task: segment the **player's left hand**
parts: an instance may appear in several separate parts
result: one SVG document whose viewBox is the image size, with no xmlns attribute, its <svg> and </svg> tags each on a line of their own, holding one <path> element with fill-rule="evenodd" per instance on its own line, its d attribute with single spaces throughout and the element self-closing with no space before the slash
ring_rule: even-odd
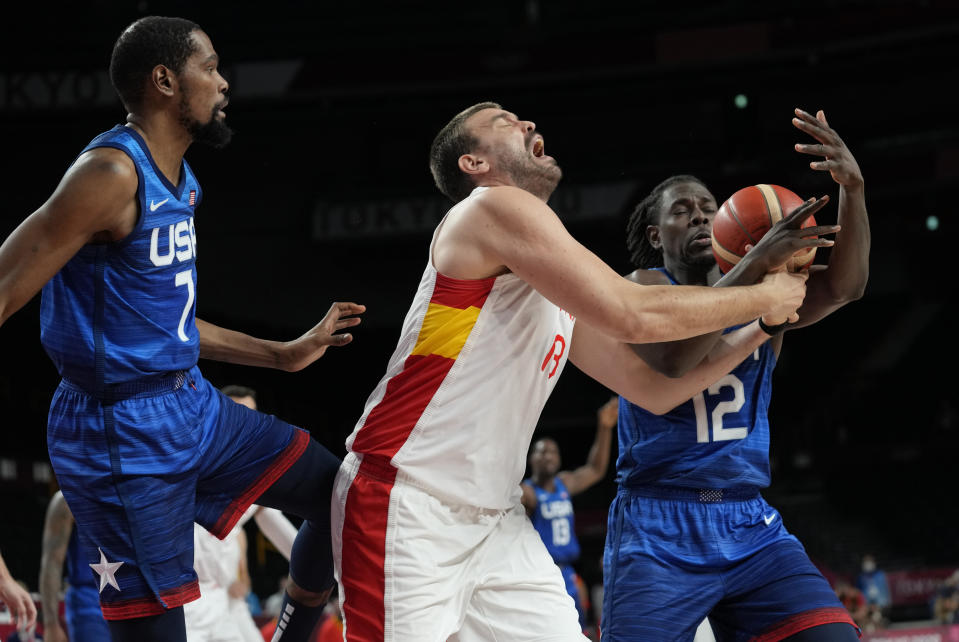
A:
<svg viewBox="0 0 959 642">
<path fill-rule="evenodd" d="M 361 319 L 357 315 L 362 314 L 367 308 L 363 305 L 351 302 L 335 302 L 321 321 L 301 337 L 283 344 L 282 369 L 291 372 L 300 371 L 321 357 L 329 346 L 344 346 L 352 341 L 352 334 L 348 333 L 335 334 L 341 330 L 361 324 Z"/>
<path fill-rule="evenodd" d="M 18 624 L 18 629 L 27 630 L 32 628 L 36 622 L 37 613 L 35 604 L 29 593 L 25 590 L 11 577 L 0 576 L 0 602 L 4 603 Z"/>
<path fill-rule="evenodd" d="M 855 189 L 862 186 L 863 180 L 861 171 L 856 160 L 836 131 L 829 126 L 823 111 L 819 110 L 815 117 L 799 108 L 794 110 L 796 115 L 792 120 L 793 125 L 818 140 L 820 144 L 796 144 L 795 148 L 799 153 L 825 157 L 823 161 L 811 161 L 810 166 L 814 171 L 829 171 L 833 179 L 843 187 Z"/>
</svg>

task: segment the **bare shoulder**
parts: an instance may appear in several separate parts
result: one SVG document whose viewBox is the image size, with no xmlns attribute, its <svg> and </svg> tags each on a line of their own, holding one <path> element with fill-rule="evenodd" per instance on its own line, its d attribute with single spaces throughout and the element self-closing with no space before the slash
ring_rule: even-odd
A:
<svg viewBox="0 0 959 642">
<path fill-rule="evenodd" d="M 499 222 L 513 225 L 522 224 L 523 219 L 527 216 L 550 216 L 555 218 L 555 214 L 544 202 L 526 190 L 512 186 L 498 186 L 488 188 L 476 196 L 471 209 L 480 217 L 487 216 Z"/>
<path fill-rule="evenodd" d="M 670 281 L 664 273 L 658 270 L 642 269 L 637 269 L 625 277 L 631 281 L 643 285 L 669 285 Z"/>
<path fill-rule="evenodd" d="M 111 148 L 96 148 L 81 155 L 66 173 L 50 199 L 42 209 L 56 220 L 71 222 L 71 226 L 84 234 L 104 234 L 106 239 L 117 240 L 130 232 L 135 225 L 138 215 L 138 208 L 135 197 L 139 182 L 137 172 L 131 158 L 122 151 Z"/>
<path fill-rule="evenodd" d="M 68 171 L 65 177 L 85 181 L 89 180 L 120 184 L 131 183 L 135 191 L 138 181 L 136 170 L 132 159 L 124 152 L 118 149 L 105 147 L 90 150 L 80 155 Z"/>
</svg>

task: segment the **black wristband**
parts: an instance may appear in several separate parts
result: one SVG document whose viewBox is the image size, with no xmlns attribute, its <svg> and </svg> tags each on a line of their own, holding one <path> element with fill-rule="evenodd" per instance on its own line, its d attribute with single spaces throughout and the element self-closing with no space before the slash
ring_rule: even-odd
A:
<svg viewBox="0 0 959 642">
<path fill-rule="evenodd" d="M 771 336 L 774 336 L 783 332 L 790 323 L 787 321 L 781 324 L 770 326 L 764 323 L 761 316 L 758 320 L 759 326 L 764 332 Z"/>
</svg>

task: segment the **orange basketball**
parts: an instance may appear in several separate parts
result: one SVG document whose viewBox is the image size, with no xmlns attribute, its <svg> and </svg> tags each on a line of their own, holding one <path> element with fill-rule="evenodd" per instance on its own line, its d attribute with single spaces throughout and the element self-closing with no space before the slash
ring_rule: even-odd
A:
<svg viewBox="0 0 959 642">
<path fill-rule="evenodd" d="M 781 186 L 768 184 L 758 184 L 737 190 L 722 204 L 713 220 L 712 229 L 712 245 L 713 253 L 722 272 L 726 273 L 744 256 L 746 244 L 755 246 L 758 242 L 773 225 L 805 202 L 795 193 Z M 787 265 L 787 269 L 794 271 L 806 268 L 814 261 L 816 251 L 814 247 L 796 252 Z M 803 224 L 803 228 L 817 225 L 811 215 Z"/>
</svg>

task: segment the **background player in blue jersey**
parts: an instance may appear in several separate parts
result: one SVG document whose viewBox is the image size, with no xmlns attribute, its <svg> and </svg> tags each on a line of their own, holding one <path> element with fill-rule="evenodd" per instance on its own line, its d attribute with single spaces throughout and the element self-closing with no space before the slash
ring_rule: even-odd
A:
<svg viewBox="0 0 959 642">
<path fill-rule="evenodd" d="M 199 588 L 193 566 L 193 521 L 223 538 L 253 501 L 305 518 L 294 545 L 284 613 L 278 624 L 283 640 L 304 640 L 311 634 L 333 586 L 328 502 L 339 460 L 298 428 L 230 401 L 204 379 L 197 366 L 198 357 L 297 372 L 322 356 L 328 347 L 346 345 L 353 337 L 340 331 L 358 324 L 363 305 L 336 302 L 320 323 L 299 338 L 286 342 L 267 341 L 215 326 L 195 317 L 198 249 L 195 211 L 203 192 L 183 154 L 195 141 L 224 146 L 232 135 L 225 123 L 228 85 L 218 70 L 218 57 L 208 36 L 194 23 L 183 19 L 151 16 L 133 22 L 114 42 L 109 78 L 128 112 L 126 122 L 96 137 L 73 162 L 50 198 L 0 245 L 0 324 L 41 290 L 41 341 L 63 379 L 50 404 L 47 447 L 60 487 L 77 524 L 82 561 L 97 573 L 100 604 L 114 640 L 185 640 L 183 604 L 197 598 Z"/>
<path fill-rule="evenodd" d="M 723 378 L 683 404 L 659 416 L 622 399 L 619 420 L 618 494 L 610 509 L 604 568 L 603 640 L 691 640 L 697 626 L 707 614 L 717 640 L 856 640 L 858 631 L 830 586 L 809 560 L 799 541 L 787 532 L 776 510 L 764 502 L 758 490 L 769 485 L 769 428 L 767 418 L 772 373 L 781 345 L 785 318 L 763 318 L 770 340 Z M 810 163 L 813 170 L 828 171 L 840 186 L 838 222 L 842 227 L 820 226 L 799 233 L 800 224 L 825 201 L 811 201 L 772 228 L 722 281 L 708 241 L 717 200 L 698 179 L 681 175 L 663 181 L 636 209 L 629 223 L 627 244 L 637 269 L 630 277 L 639 283 L 722 285 L 751 282 L 758 275 L 783 264 L 799 248 L 830 244 L 824 240 L 803 240 L 801 234 L 837 234 L 826 269 L 810 274 L 806 298 L 791 329 L 813 323 L 862 295 L 867 280 L 870 239 L 860 168 L 821 110 L 816 117 L 797 109 L 793 124 L 820 142 L 795 146 L 798 152 L 826 157 Z M 655 369 L 677 376 L 702 359 L 721 332 L 679 342 L 633 347 Z"/>
<path fill-rule="evenodd" d="M 597 410 L 596 436 L 584 464 L 576 469 L 559 471 L 561 460 L 559 447 L 555 440 L 545 437 L 534 442 L 529 457 L 531 477 L 523 481 L 521 501 L 535 528 L 541 537 L 554 562 L 560 567 L 568 592 L 576 604 L 582 628 L 586 631 L 586 596 L 582 592 L 581 582 L 573 566 L 580 556 L 580 546 L 575 533 L 574 513 L 571 497 L 584 491 L 603 479 L 608 469 L 612 427 L 616 426 L 618 411 L 618 397 L 614 397 Z"/>
<path fill-rule="evenodd" d="M 72 515 L 61 492 L 57 490 L 48 504 L 44 525 L 39 580 L 44 642 L 98 642 L 109 639 L 109 630 L 100 608 L 98 587 L 95 573 L 78 555 L 79 540 Z M 59 609 L 64 576 L 67 584 L 64 597 L 66 632 L 61 624 Z"/>
</svg>

